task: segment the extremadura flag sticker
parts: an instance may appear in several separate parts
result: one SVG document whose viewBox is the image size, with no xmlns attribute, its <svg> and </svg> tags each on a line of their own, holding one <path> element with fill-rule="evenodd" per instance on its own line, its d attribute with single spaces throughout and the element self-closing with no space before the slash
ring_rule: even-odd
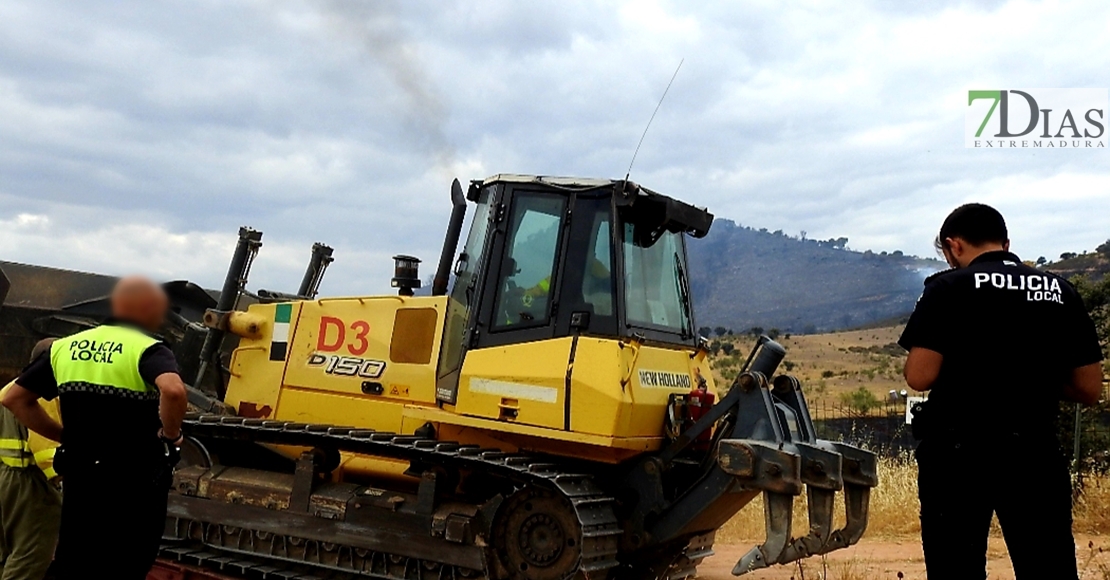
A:
<svg viewBox="0 0 1110 580">
<path fill-rule="evenodd" d="M 292 308 L 292 304 L 288 303 L 280 303 L 275 306 L 274 324 L 273 327 L 270 351 L 270 361 L 282 361 L 286 360 L 288 345 L 289 332 Z"/>
</svg>

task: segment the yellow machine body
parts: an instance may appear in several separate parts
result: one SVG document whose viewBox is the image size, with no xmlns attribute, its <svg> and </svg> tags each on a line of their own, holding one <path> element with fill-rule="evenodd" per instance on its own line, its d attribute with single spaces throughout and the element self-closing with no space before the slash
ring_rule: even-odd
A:
<svg viewBox="0 0 1110 580">
<path fill-rule="evenodd" d="M 231 374 L 226 400 L 240 416 L 346 426 L 408 434 L 428 423 L 459 442 L 617 462 L 644 451 L 658 449 L 664 440 L 664 416 L 671 394 L 687 393 L 702 380 L 714 388 L 705 352 L 647 345 L 639 341 L 577 336 L 467 351 L 462 369 L 456 406 L 437 404 L 435 396 L 437 366 L 448 297 L 381 296 L 358 298 L 334 298 L 279 304 L 251 305 L 247 314 L 258 331 L 242 338 L 231 359 Z M 359 458 L 346 461 L 344 470 L 372 474 L 383 466 Z M 281 310 L 288 312 L 288 322 L 281 321 Z"/>
</svg>

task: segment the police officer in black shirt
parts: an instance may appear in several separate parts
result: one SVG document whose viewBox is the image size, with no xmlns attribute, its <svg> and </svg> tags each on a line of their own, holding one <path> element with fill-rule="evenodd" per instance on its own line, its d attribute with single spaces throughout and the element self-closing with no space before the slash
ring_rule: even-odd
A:
<svg viewBox="0 0 1110 580">
<path fill-rule="evenodd" d="M 916 391 L 931 391 L 928 401 L 914 414 L 913 429 L 920 442 L 917 450 L 922 536 L 927 572 L 932 580 L 985 579 L 987 540 L 992 513 L 998 516 L 1018 580 L 1074 580 L 1078 579 L 1071 515 L 1071 489 L 1067 460 L 1056 437 L 1056 417 L 1061 399 L 1092 405 L 1102 395 L 1102 352 L 1094 326 L 1074 288 L 1062 278 L 1024 265 L 1009 249 L 1008 231 L 1001 213 L 983 204 L 968 204 L 955 209 L 944 222 L 935 242 L 952 269 L 931 277 L 898 343 L 909 352 L 905 368 L 906 381 Z"/>
<path fill-rule="evenodd" d="M 58 580 L 86 578 L 91 575 L 122 580 L 144 580 L 155 560 L 166 520 L 167 495 L 181 439 L 180 427 L 186 408 L 186 392 L 171 349 L 154 334 L 161 328 L 169 302 L 161 287 L 144 278 L 132 277 L 121 280 L 110 295 L 113 319 L 101 326 L 55 341 L 50 350 L 25 369 L 2 401 L 29 429 L 62 443 L 53 463 L 65 486 L 56 563 Z M 38 404 L 38 398 L 59 399 L 63 425 L 51 419 Z"/>
</svg>

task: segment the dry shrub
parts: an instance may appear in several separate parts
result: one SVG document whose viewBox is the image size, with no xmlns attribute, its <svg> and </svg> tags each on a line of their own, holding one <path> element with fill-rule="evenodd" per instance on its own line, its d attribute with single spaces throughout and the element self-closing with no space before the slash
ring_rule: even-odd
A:
<svg viewBox="0 0 1110 580">
<path fill-rule="evenodd" d="M 854 558 L 834 563 L 830 563 L 829 568 L 828 580 L 868 580 L 871 576 L 865 565 L 862 565 Z"/>
</svg>

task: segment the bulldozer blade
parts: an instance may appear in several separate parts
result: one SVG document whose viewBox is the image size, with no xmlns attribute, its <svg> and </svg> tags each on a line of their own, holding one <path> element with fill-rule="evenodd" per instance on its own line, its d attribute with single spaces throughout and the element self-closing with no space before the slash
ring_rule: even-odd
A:
<svg viewBox="0 0 1110 580">
<path fill-rule="evenodd" d="M 869 511 L 870 490 L 878 484 L 876 455 L 857 447 L 841 443 L 830 444 L 844 457 L 844 486 L 846 513 L 846 524 L 842 529 L 835 531 L 820 553 L 826 553 L 853 545 L 859 541 L 867 527 Z"/>
<path fill-rule="evenodd" d="M 767 537 L 764 543 L 753 548 L 738 561 L 732 571 L 732 575 L 739 576 L 778 563 L 782 558 L 789 545 L 791 534 L 793 503 L 793 495 L 771 492 L 764 492 L 765 514 L 765 522 L 767 533 Z"/>
</svg>

